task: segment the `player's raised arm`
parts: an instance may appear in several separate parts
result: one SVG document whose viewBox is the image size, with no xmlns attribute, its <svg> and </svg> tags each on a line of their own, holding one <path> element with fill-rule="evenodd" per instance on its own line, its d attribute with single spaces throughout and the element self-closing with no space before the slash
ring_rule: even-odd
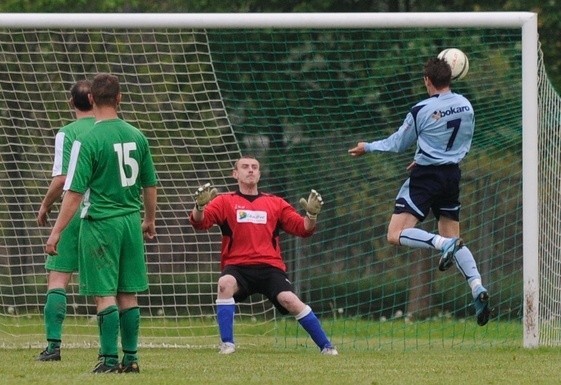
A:
<svg viewBox="0 0 561 385">
<path fill-rule="evenodd" d="M 204 209 L 209 202 L 217 196 L 217 189 L 212 187 L 210 183 L 206 183 L 206 184 L 198 188 L 194 195 L 195 201 L 195 205 L 192 211 L 192 217 L 194 221 L 199 222 L 203 221 L 204 215 Z"/>
<path fill-rule="evenodd" d="M 318 215 L 324 203 L 322 197 L 316 190 L 312 189 L 309 195 L 307 200 L 304 198 L 300 198 L 299 202 L 301 206 L 306 212 L 305 227 L 307 231 L 311 230 L 315 227 Z"/>
</svg>

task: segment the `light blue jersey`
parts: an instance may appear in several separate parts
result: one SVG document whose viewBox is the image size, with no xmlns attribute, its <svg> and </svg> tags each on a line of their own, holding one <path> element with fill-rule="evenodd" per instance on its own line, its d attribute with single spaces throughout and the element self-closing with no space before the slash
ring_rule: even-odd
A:
<svg viewBox="0 0 561 385">
<path fill-rule="evenodd" d="M 414 159 L 417 164 L 422 166 L 431 165 L 458 164 L 463 159 L 470 149 L 474 131 L 475 123 L 474 111 L 470 102 L 464 96 L 451 92 L 444 93 L 435 95 L 416 104 L 407 115 L 401 127 L 393 134 L 387 138 L 369 143 L 365 147 L 365 152 L 372 152 L 378 151 L 387 152 L 402 152 L 409 148 L 413 143 L 417 142 L 417 147 Z"/>
</svg>

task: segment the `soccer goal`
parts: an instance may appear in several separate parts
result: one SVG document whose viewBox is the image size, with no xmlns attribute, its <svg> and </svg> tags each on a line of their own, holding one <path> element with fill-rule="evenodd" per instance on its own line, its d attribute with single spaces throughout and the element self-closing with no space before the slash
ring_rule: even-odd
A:
<svg viewBox="0 0 561 385">
<path fill-rule="evenodd" d="M 261 189 L 283 196 L 294 205 L 314 187 L 326 200 L 315 236 L 304 240 L 282 237 L 284 253 L 297 293 L 313 307 L 339 349 L 375 349 L 423 346 L 519 346 L 558 345 L 561 341 L 559 222 L 559 169 L 561 150 L 558 141 L 560 99 L 548 81 L 538 43 L 537 16 L 531 12 L 506 13 L 252 14 L 0 14 L 0 173 L 3 183 L 0 193 L 0 330 L 3 346 L 42 345 L 42 315 L 46 283 L 44 244 L 51 229 L 38 227 L 34 218 L 49 184 L 56 130 L 74 119 L 67 103 L 69 87 L 77 80 L 92 77 L 99 72 L 112 72 L 120 78 L 124 96 L 119 114 L 149 136 L 160 182 L 157 240 L 146 245 L 150 290 L 140 296 L 142 313 L 141 344 L 161 346 L 205 346 L 217 343 L 218 335 L 214 320 L 214 300 L 219 268 L 220 229 L 195 234 L 187 220 L 196 187 L 209 181 L 222 191 L 236 188 L 231 173 L 233 161 L 243 153 L 255 154 L 263 164 Z M 470 58 L 469 75 L 453 84 L 454 91 L 468 96 L 476 110 L 476 133 L 472 149 L 462 166 L 462 236 L 474 252 L 496 316 L 483 328 L 476 325 L 468 286 L 457 271 L 437 272 L 438 254 L 389 246 L 384 238 L 395 195 L 405 176 L 413 151 L 400 155 L 372 155 L 353 160 L 346 151 L 358 141 L 383 138 L 398 128 L 410 107 L 426 96 L 421 72 L 426 59 L 449 47 L 461 48 Z M 261 340 L 287 346 L 313 346 L 293 319 L 280 317 L 265 298 L 255 297 L 239 306 L 236 322 L 238 342 Z M 75 279 L 71 286 L 62 343 L 89 344 L 96 340 L 95 310 L 90 299 L 78 296 Z M 422 225 L 431 231 L 436 228 L 432 218 Z"/>
</svg>

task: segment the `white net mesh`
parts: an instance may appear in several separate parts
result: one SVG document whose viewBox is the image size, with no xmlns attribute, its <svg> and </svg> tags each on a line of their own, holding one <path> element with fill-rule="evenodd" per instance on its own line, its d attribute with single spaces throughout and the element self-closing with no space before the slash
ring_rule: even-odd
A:
<svg viewBox="0 0 561 385">
<path fill-rule="evenodd" d="M 174 344 L 190 343 L 190 335 L 185 330 L 209 325 L 190 321 L 212 314 L 218 269 L 220 237 L 217 227 L 207 233 L 194 233 L 187 221 L 187 213 L 192 207 L 192 194 L 200 184 L 210 181 L 222 191 L 232 187 L 231 171 L 233 162 L 240 153 L 214 74 L 205 31 L 125 30 L 12 30 L 0 32 L 1 55 L 0 60 L 0 108 L 3 112 L 0 145 L 3 160 L 0 171 L 3 182 L 0 207 L 2 226 L 2 250 L 0 262 L 0 312 L 8 316 L 0 329 L 16 337 L 20 342 L 41 341 L 42 311 L 46 287 L 43 248 L 49 229 L 36 226 L 35 216 L 49 183 L 53 157 L 54 137 L 58 129 L 74 119 L 68 104 L 69 89 L 76 80 L 93 77 L 98 72 L 110 72 L 119 76 L 124 97 L 120 109 L 121 116 L 142 130 L 149 138 L 159 179 L 158 231 L 157 242 L 146 246 L 151 289 L 139 297 L 146 318 L 143 330 L 148 342 L 151 336 L 161 344 L 169 337 Z M 69 289 L 69 302 L 65 338 L 70 343 L 75 329 L 79 340 L 97 333 L 95 324 L 83 321 L 96 313 L 88 299 L 77 295 L 75 279 Z M 255 302 L 241 307 L 241 315 L 271 312 L 271 307 L 257 298 Z M 201 334 L 211 336 L 218 334 L 214 327 Z M 58 214 L 55 209 L 51 216 L 51 225 Z"/>
<path fill-rule="evenodd" d="M 150 140 L 160 182 L 157 242 L 147 244 L 150 290 L 140 296 L 143 318 L 141 331 L 143 344 L 172 345 L 214 344 L 217 340 L 214 310 L 220 236 L 219 229 L 195 234 L 187 222 L 193 192 L 199 185 L 210 181 L 221 190 L 232 189 L 231 164 L 246 149 L 260 156 L 264 162 L 262 183 L 269 192 L 281 192 L 292 203 L 312 188 L 318 189 L 326 199 L 318 233 L 308 240 L 284 240 L 285 257 L 298 293 L 318 314 L 339 347 L 348 344 L 358 348 L 435 344 L 468 345 L 495 344 L 519 346 L 522 339 L 523 280 L 522 241 L 522 66 L 519 28 L 416 28 L 409 26 L 401 28 L 265 29 L 98 28 L 6 29 L 0 30 L 0 177 L 3 182 L 0 192 L 0 331 L 5 336 L 4 345 L 43 344 L 42 313 L 46 286 L 43 248 L 50 229 L 35 225 L 36 212 L 49 183 L 55 132 L 73 119 L 67 101 L 69 88 L 75 81 L 105 71 L 120 77 L 124 97 L 120 115 L 142 130 Z M 345 151 L 359 139 L 375 140 L 394 132 L 413 103 L 427 95 L 422 84 L 422 61 L 450 46 L 464 48 L 470 59 L 470 73 L 453 87 L 470 98 L 476 110 L 476 138 L 463 167 L 462 208 L 462 235 L 474 252 L 495 307 L 494 332 L 476 326 L 467 286 L 457 273 L 437 275 L 434 254 L 390 247 L 385 238 L 387 218 L 411 155 L 376 155 L 369 159 L 351 160 Z M 540 63 L 540 296 L 541 344 L 558 344 L 560 315 L 559 210 L 559 100 Z M 295 321 L 281 328 L 270 303 L 254 296 L 254 302 L 240 303 L 235 334 L 284 337 L 286 341 L 304 334 Z M 75 282 L 71 286 L 63 339 L 66 345 L 96 343 L 97 333 L 93 303 L 78 295 Z"/>
</svg>

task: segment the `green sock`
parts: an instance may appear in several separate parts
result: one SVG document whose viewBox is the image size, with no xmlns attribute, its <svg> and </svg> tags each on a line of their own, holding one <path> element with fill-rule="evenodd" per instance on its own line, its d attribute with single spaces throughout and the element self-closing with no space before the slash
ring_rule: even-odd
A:
<svg viewBox="0 0 561 385">
<path fill-rule="evenodd" d="M 97 318 L 99 330 L 100 342 L 100 348 L 99 353 L 104 359 L 105 364 L 111 366 L 117 365 L 119 363 L 118 358 L 118 346 L 119 324 L 119 314 L 117 305 L 111 305 L 97 314 Z"/>
<path fill-rule="evenodd" d="M 123 358 L 123 364 L 126 365 L 132 362 L 138 361 L 138 357 L 137 353 L 140 319 L 140 312 L 139 307 L 134 307 L 124 310 L 120 314 L 120 320 L 121 342 L 124 355 Z"/>
<path fill-rule="evenodd" d="M 51 352 L 56 348 L 60 347 L 62 335 L 62 326 L 66 315 L 67 301 L 66 291 L 61 288 L 56 288 L 48 291 L 46 295 L 46 301 L 44 309 L 44 319 L 46 336 L 48 343 L 47 351 Z"/>
</svg>

